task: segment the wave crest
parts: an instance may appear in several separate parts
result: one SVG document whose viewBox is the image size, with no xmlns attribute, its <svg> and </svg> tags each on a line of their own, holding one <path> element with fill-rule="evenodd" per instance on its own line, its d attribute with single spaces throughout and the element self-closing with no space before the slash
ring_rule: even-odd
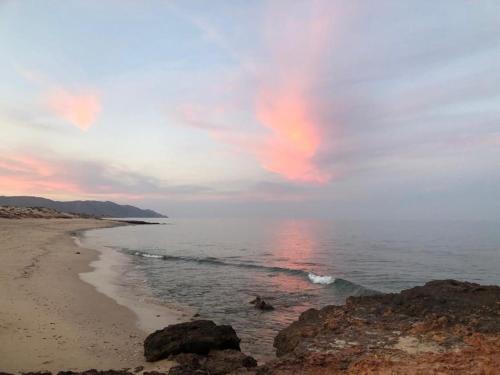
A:
<svg viewBox="0 0 500 375">
<path fill-rule="evenodd" d="M 308 277 L 311 282 L 315 284 L 321 284 L 325 285 L 332 284 L 336 280 L 334 277 L 326 275 L 317 275 L 311 272 L 309 274 L 308 272 Z"/>
<path fill-rule="evenodd" d="M 163 259 L 163 256 L 161 255 L 152 254 L 143 252 L 139 252 L 137 251 L 133 253 L 135 254 L 134 255 L 143 257 L 148 258 Z"/>
<path fill-rule="evenodd" d="M 147 252 L 135 250 L 121 249 L 130 254 L 146 258 L 160 259 L 164 261 L 171 261 L 192 262 L 202 264 L 208 264 L 220 266 L 254 269 L 274 273 L 282 273 L 305 278 L 314 284 L 319 284 L 331 288 L 348 291 L 350 295 L 369 295 L 377 292 L 346 280 L 328 275 L 318 275 L 312 272 L 299 269 L 294 269 L 279 267 L 267 266 L 256 264 L 241 262 L 228 262 L 219 258 L 209 257 L 194 257 L 186 256 L 164 255 L 156 254 L 151 252 Z"/>
</svg>

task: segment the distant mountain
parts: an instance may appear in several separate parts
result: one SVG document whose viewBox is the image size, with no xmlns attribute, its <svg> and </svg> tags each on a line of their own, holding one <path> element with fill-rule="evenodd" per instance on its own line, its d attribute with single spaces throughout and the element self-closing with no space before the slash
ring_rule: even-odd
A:
<svg viewBox="0 0 500 375">
<path fill-rule="evenodd" d="M 168 217 L 154 211 L 147 209 L 142 209 L 129 205 L 122 205 L 109 201 L 54 201 L 46 198 L 27 196 L 0 196 L 0 206 L 35 207 L 43 207 L 53 209 L 62 212 L 87 215 L 99 217 L 111 217 L 122 218 L 126 217 L 149 218 L 163 218 Z"/>
</svg>

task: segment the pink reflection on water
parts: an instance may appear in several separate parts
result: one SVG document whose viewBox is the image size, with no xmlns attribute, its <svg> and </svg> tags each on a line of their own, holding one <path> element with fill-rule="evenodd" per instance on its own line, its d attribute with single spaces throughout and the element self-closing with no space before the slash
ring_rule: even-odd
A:
<svg viewBox="0 0 500 375">
<path fill-rule="evenodd" d="M 263 279 L 255 281 L 268 286 L 270 290 L 279 291 L 277 299 L 276 297 L 263 295 L 265 299 L 269 297 L 267 301 L 274 305 L 275 310 L 269 313 L 263 313 L 266 319 L 270 320 L 275 328 L 282 328 L 290 324 L 297 319 L 302 312 L 311 307 L 311 297 L 315 296 L 321 286 L 312 283 L 308 280 L 307 272 L 313 270 L 315 266 L 312 263 L 317 246 L 315 233 L 317 223 L 309 220 L 284 220 L 273 224 L 269 244 L 269 263 L 265 266 L 272 267 L 281 267 L 283 271 L 268 273 L 257 273 L 256 277 Z M 272 337 L 277 333 L 267 327 L 256 331 L 262 337 Z"/>
<path fill-rule="evenodd" d="M 284 220 L 277 223 L 270 243 L 270 252 L 273 258 L 267 266 L 283 268 L 283 272 L 277 272 L 270 277 L 266 275 L 269 279 L 265 282 L 273 284 L 281 291 L 287 293 L 296 293 L 305 292 L 318 288 L 318 286 L 313 284 L 308 280 L 307 273 L 314 270 L 317 266 L 313 261 L 313 256 L 317 246 L 315 236 L 315 222 L 308 220 Z M 292 273 L 295 269 L 297 273 Z"/>
<path fill-rule="evenodd" d="M 280 267 L 294 269 L 309 270 L 313 264 L 312 258 L 316 248 L 316 244 L 314 232 L 316 221 L 308 220 L 283 220 L 277 226 L 275 236 L 272 247 L 272 252 L 275 258 L 279 259 Z"/>
</svg>

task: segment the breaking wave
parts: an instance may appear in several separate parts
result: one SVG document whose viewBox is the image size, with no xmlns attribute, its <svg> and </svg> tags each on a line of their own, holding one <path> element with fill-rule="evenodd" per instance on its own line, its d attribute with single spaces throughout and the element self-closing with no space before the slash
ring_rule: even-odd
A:
<svg viewBox="0 0 500 375">
<path fill-rule="evenodd" d="M 143 257 L 148 258 L 152 258 L 161 259 L 164 257 L 161 255 L 152 254 L 141 252 L 135 252 L 134 255 Z"/>
<path fill-rule="evenodd" d="M 311 272 L 311 273 L 308 274 L 308 277 L 311 282 L 315 284 L 322 284 L 326 285 L 331 284 L 336 280 L 334 277 L 326 275 L 325 276 L 317 275 Z"/>
<path fill-rule="evenodd" d="M 234 262 L 229 262 L 213 257 L 196 257 L 184 256 L 162 255 L 141 251 L 137 251 L 124 249 L 124 251 L 135 256 L 146 258 L 160 259 L 166 261 L 188 262 L 202 264 L 210 264 L 219 266 L 234 267 L 250 269 L 255 269 L 275 273 L 282 273 L 305 278 L 314 284 L 324 285 L 329 287 L 333 287 L 337 290 L 341 290 L 352 295 L 364 295 L 377 294 L 377 292 L 346 280 L 328 275 L 318 275 L 312 272 L 299 269 L 293 269 L 281 267 L 266 266 L 252 263 Z"/>
</svg>

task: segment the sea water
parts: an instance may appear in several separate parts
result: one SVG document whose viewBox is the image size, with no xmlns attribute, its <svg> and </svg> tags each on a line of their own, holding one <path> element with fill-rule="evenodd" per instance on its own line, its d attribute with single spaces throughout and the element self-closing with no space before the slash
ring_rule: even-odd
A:
<svg viewBox="0 0 500 375">
<path fill-rule="evenodd" d="M 341 304 L 349 297 L 384 292 L 395 292 L 436 279 L 456 279 L 488 284 L 500 284 L 500 224 L 491 222 L 368 222 L 282 219 L 153 219 L 163 225 L 137 225 L 87 231 L 82 240 L 85 246 L 120 252 L 130 258 L 131 270 L 124 273 L 120 285 L 126 288 L 141 279 L 157 302 L 186 308 L 201 319 L 211 319 L 220 324 L 231 324 L 242 339 L 242 350 L 261 358 L 269 357 L 273 352 L 273 340 L 278 331 L 298 318 L 299 314 L 309 308 L 320 308 L 329 304 Z M 250 302 L 257 294 L 275 307 L 274 311 L 257 311 Z"/>
</svg>

